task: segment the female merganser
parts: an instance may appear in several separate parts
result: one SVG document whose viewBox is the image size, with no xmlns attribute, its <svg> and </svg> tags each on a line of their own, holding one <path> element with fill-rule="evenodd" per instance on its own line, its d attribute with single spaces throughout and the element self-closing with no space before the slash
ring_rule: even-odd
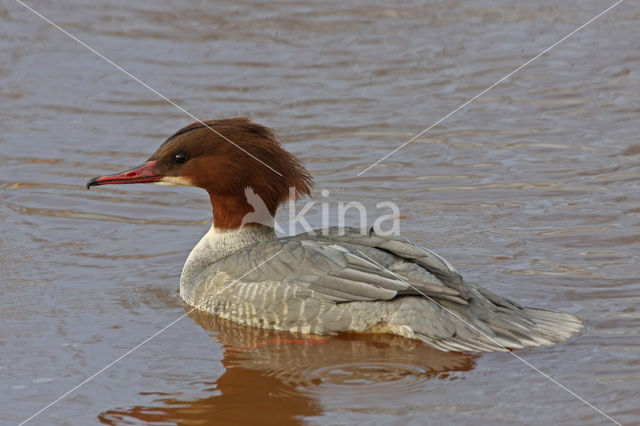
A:
<svg viewBox="0 0 640 426">
<path fill-rule="evenodd" d="M 271 130 L 242 118 L 193 123 L 176 132 L 141 166 L 121 173 L 92 178 L 86 187 L 109 184 L 148 183 L 197 186 L 209 192 L 213 213 L 213 226 L 191 252 L 184 266 L 180 281 L 180 294 L 185 302 L 196 309 L 247 325 L 302 333 L 329 334 L 348 331 L 390 333 L 421 340 L 438 350 L 486 352 L 552 345 L 568 338 L 582 329 L 581 321 L 574 315 L 524 307 L 471 283 L 466 283 L 455 269 L 436 253 L 409 243 L 397 236 L 384 236 L 371 230 L 364 235 L 359 229 L 332 229 L 278 239 L 272 226 L 255 223 L 243 224 L 243 218 L 254 210 L 247 200 L 247 187 L 261 198 L 273 218 L 279 205 L 293 197 L 309 195 L 313 180 L 302 164 L 279 144 Z"/>
</svg>

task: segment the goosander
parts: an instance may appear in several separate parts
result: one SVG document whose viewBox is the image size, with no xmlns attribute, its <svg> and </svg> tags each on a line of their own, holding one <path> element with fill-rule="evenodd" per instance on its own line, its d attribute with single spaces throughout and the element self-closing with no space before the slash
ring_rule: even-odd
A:
<svg viewBox="0 0 640 426">
<path fill-rule="evenodd" d="M 242 223 L 245 215 L 255 213 L 246 196 L 246 188 L 250 188 L 263 202 L 273 218 L 279 205 L 290 199 L 310 195 L 312 178 L 300 161 L 281 146 L 270 129 L 242 117 L 193 123 L 181 129 L 167 139 L 144 164 L 121 173 L 95 177 L 88 181 L 87 187 L 111 184 L 152 183 L 167 185 L 189 185 L 205 189 L 209 194 L 213 212 L 213 225 L 191 252 L 183 268 L 180 280 L 180 296 L 192 308 L 246 325 L 294 332 L 323 335 L 343 332 L 390 333 L 422 341 L 438 350 L 462 352 L 489 352 L 551 345 L 565 340 L 582 330 L 582 321 L 573 315 L 522 306 L 474 284 L 465 282 L 452 265 L 434 252 L 410 243 L 399 236 L 380 235 L 373 230 L 363 233 L 359 228 L 331 229 L 281 238 L 277 237 L 273 227 L 263 223 Z"/>
</svg>

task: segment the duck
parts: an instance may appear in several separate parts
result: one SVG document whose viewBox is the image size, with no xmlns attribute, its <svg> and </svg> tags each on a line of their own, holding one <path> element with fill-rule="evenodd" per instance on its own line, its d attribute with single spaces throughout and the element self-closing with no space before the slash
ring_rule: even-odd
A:
<svg viewBox="0 0 640 426">
<path fill-rule="evenodd" d="M 180 276 L 179 293 L 184 302 L 195 310 L 248 326 L 313 335 L 333 335 L 339 333 L 388 333 L 422 341 L 426 345 L 445 352 L 495 352 L 554 345 L 580 333 L 583 328 L 582 319 L 570 314 L 523 306 L 464 279 L 450 263 L 433 251 L 413 244 L 400 235 L 388 235 L 373 228 L 332 227 L 289 236 L 277 236 L 272 221 L 261 219 L 246 221 L 256 215 L 255 199 L 260 199 L 262 209 L 273 219 L 282 203 L 310 196 L 314 180 L 301 161 L 284 148 L 271 129 L 243 117 L 194 122 L 175 132 L 140 166 L 118 173 L 94 177 L 86 183 L 87 188 L 112 184 L 148 183 L 162 185 L 186 185 L 204 189 L 209 195 L 213 217 L 212 226 L 188 255 Z"/>
</svg>

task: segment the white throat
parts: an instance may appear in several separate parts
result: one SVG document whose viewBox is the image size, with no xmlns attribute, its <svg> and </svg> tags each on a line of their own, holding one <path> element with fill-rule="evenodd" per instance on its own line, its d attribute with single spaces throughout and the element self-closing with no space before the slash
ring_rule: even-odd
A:
<svg viewBox="0 0 640 426">
<path fill-rule="evenodd" d="M 193 280 L 208 266 L 242 248 L 258 242 L 276 239 L 276 235 L 273 227 L 263 226 L 249 226 L 238 229 L 230 230 L 223 230 L 212 227 L 192 250 L 183 268 L 181 279 L 181 287 L 183 282 Z"/>
</svg>

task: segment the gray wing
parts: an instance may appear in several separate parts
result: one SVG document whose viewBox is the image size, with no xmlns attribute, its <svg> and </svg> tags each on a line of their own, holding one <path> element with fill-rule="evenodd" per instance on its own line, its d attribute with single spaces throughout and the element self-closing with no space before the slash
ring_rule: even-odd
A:
<svg viewBox="0 0 640 426">
<path fill-rule="evenodd" d="M 241 277 L 240 282 L 280 282 L 294 284 L 314 291 L 317 297 L 337 302 L 389 300 L 401 295 L 419 295 L 447 300 L 467 306 L 467 293 L 460 276 L 449 264 L 436 254 L 394 238 L 373 234 L 365 235 L 347 228 L 342 236 L 337 229 L 330 229 L 327 235 L 311 236 L 307 234 L 260 243 L 247 247 L 220 261 L 216 268 L 232 276 Z"/>
<path fill-rule="evenodd" d="M 365 330 L 383 321 L 387 327 L 384 331 L 419 339 L 440 350 L 494 351 L 547 345 L 564 340 L 581 329 L 581 320 L 570 315 L 522 307 L 473 284 L 465 284 L 454 268 L 438 255 L 394 237 L 381 236 L 371 232 L 363 235 L 357 230 L 330 229 L 326 235 L 303 235 L 258 243 L 242 249 L 208 267 L 194 286 L 181 287 L 181 294 L 186 302 L 198 308 L 247 325 L 322 334 L 350 330 Z M 360 303 L 373 301 L 390 301 L 378 304 Z M 415 295 L 421 297 L 397 297 L 403 295 Z"/>
</svg>

